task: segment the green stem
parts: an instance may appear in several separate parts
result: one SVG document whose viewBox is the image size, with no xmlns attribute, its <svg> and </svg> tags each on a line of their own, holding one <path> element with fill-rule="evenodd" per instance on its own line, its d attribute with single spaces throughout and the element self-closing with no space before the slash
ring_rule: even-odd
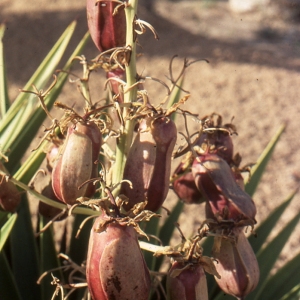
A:
<svg viewBox="0 0 300 300">
<path fill-rule="evenodd" d="M 131 102 L 136 101 L 137 91 L 137 87 L 132 87 L 136 82 L 136 47 L 135 38 L 134 23 L 138 4 L 138 0 L 129 0 L 126 9 L 125 7 L 126 21 L 126 45 L 131 51 L 130 55 L 129 64 L 125 66 L 126 72 L 126 80 L 127 82 L 125 87 L 124 102 L 127 103 Z M 113 184 L 117 184 L 121 182 L 125 165 L 127 155 L 129 151 L 133 136 L 134 122 L 133 120 L 126 120 L 124 126 L 123 131 L 120 136 L 116 149 L 116 160 L 113 173 Z M 123 115 L 124 119 L 126 117 L 128 112 L 128 108 L 124 108 Z M 118 189 L 114 190 L 114 195 L 118 194 Z"/>
</svg>

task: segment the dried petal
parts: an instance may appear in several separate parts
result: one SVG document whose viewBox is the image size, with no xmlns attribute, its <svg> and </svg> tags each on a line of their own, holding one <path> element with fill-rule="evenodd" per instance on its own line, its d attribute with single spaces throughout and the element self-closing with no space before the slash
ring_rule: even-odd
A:
<svg viewBox="0 0 300 300">
<path fill-rule="evenodd" d="M 121 225 L 116 223 L 109 223 L 104 228 L 100 226 L 108 219 L 101 215 L 95 222 L 91 232 L 88 251 L 87 266 L 86 272 L 88 285 L 91 295 L 94 300 L 108 300 L 112 299 L 125 300 L 131 299 L 142 300 L 147 300 L 150 292 L 151 283 L 149 272 L 147 268 L 137 240 L 137 234 L 132 226 Z"/>
</svg>

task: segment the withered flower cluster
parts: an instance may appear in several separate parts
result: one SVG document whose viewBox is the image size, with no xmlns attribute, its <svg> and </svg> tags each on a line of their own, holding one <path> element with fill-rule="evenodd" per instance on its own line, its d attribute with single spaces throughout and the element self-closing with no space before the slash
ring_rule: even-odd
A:
<svg viewBox="0 0 300 300">
<path fill-rule="evenodd" d="M 245 235 L 245 228 L 255 224 L 256 207 L 252 199 L 244 190 L 243 179 L 239 166 L 241 158 L 238 154 L 234 156 L 232 137 L 237 132 L 233 124 L 223 124 L 221 116 L 215 114 L 199 119 L 200 130 L 188 137 L 186 147 L 175 149 L 177 140 L 177 128 L 172 115 L 177 112 L 187 117 L 188 113 L 179 108 L 187 99 L 188 95 L 166 109 L 163 102 L 156 106 L 150 102 L 147 93 L 143 88 L 141 78 L 136 74 L 136 84 L 127 87 L 125 75 L 132 53 L 126 42 L 126 9 L 131 5 L 131 1 L 87 0 L 87 17 L 90 34 L 100 54 L 89 63 L 82 57 L 78 58 L 88 71 L 81 83 L 85 83 L 91 72 L 97 69 L 104 69 L 112 95 L 111 101 L 102 106 L 93 104 L 86 90 L 81 87 L 81 94 L 85 96 L 86 104 L 83 116 L 61 103 L 55 104 L 66 112 L 59 122 L 53 122 L 53 127 L 49 128 L 45 138 L 52 142 L 47 155 L 48 169 L 51 174 L 51 182 L 41 193 L 47 197 L 65 204 L 69 213 L 78 205 L 84 204 L 99 212 L 90 234 L 86 266 L 86 279 L 90 295 L 95 300 L 147 300 L 159 287 L 153 283 L 153 276 L 146 265 L 138 238 L 146 235 L 139 226 L 140 222 L 156 217 L 166 198 L 171 186 L 180 199 L 188 204 L 200 204 L 205 202 L 206 218 L 194 237 L 187 239 L 182 235 L 182 242 L 175 247 L 157 247 L 154 256 L 165 255 L 171 258 L 171 266 L 167 274 L 167 297 L 171 300 L 208 300 L 208 293 L 205 273 L 211 274 L 224 292 L 242 299 L 257 286 L 259 278 L 259 269 L 255 255 Z M 13 206 L 19 202 L 19 194 L 10 183 L 1 179 L 0 204 L 2 208 L 13 211 Z M 40 213 L 50 219 L 61 220 L 67 216 L 66 212 L 49 206 L 41 202 L 39 208 Z M 118 168 L 119 155 L 109 155 L 107 140 L 116 140 L 116 149 L 123 147 L 123 164 Z M 201 242 L 203 238 L 214 238 L 212 257 L 203 256 Z M 134 38 L 145 29 L 145 23 L 153 31 L 152 25 L 134 18 L 135 26 L 141 27 L 133 32 Z M 184 156 L 171 177 L 171 159 Z M 124 97 L 131 89 L 136 89 L 136 98 L 126 102 Z M 171 77 L 173 89 L 179 83 Z M 109 164 L 103 162 L 103 152 L 107 160 Z M 119 183 L 113 180 L 119 176 Z M 129 140 L 122 144 L 124 137 Z M 189 64 L 185 60 L 184 69 Z M 197 205 L 199 210 L 205 206 Z"/>
</svg>

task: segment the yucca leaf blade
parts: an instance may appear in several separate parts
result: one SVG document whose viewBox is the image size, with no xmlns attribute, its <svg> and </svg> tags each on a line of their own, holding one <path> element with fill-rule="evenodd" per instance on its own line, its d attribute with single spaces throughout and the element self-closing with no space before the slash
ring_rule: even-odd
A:
<svg viewBox="0 0 300 300">
<path fill-rule="evenodd" d="M 255 166 L 252 168 L 251 173 L 251 178 L 249 182 L 245 184 L 245 190 L 251 197 L 254 194 L 262 176 L 268 163 L 275 148 L 285 128 L 285 125 L 282 125 L 278 130 L 260 156 Z"/>
</svg>

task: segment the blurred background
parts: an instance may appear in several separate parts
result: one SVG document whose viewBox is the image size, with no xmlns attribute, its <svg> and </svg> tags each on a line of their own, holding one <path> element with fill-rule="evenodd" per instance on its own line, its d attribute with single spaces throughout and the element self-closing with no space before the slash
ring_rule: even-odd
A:
<svg viewBox="0 0 300 300">
<path fill-rule="evenodd" d="M 254 201 L 258 207 L 258 222 L 262 221 L 273 208 L 277 206 L 300 185 L 300 98 L 300 0 L 276 0 L 184 1 L 140 0 L 140 7 L 138 17 L 152 24 L 158 32 L 160 38 L 157 42 L 150 31 L 139 38 L 140 46 L 138 50 L 142 54 L 138 60 L 138 72 L 146 76 L 152 76 L 168 82 L 167 78 L 170 59 L 175 55 L 180 56 L 175 62 L 174 72 L 179 72 L 185 57 L 191 61 L 203 58 L 208 59 L 209 63 L 199 62 L 189 67 L 186 74 L 184 87 L 191 95 L 185 109 L 198 113 L 200 117 L 216 112 L 222 115 L 225 123 L 230 123 L 233 117 L 239 136 L 234 136 L 235 152 L 239 152 L 243 158 L 242 165 L 255 162 L 281 124 L 285 123 L 287 128 L 277 147 L 261 183 L 254 197 Z M 0 0 L 0 22 L 6 22 L 6 31 L 4 41 L 10 100 L 13 100 L 30 77 L 72 19 L 78 20 L 75 36 L 67 53 L 69 54 L 87 30 L 85 6 L 85 0 Z M 196 206 L 190 206 L 185 209 L 185 214 L 180 221 L 189 236 L 192 232 L 192 226 L 197 226 L 201 222 Z M 294 255 L 299 247 L 299 235 L 300 229 L 298 225 L 281 257 L 282 262 Z M 145 84 L 151 100 L 158 103 L 165 97 L 166 91 L 162 85 L 151 81 Z M 74 85 L 68 83 L 58 101 L 73 104 L 82 100 Z M 300 208 L 300 194 L 298 193 L 277 229 L 291 219 Z M 104 79 L 93 83 L 94 98 L 102 98 Z M 83 53 L 90 60 L 99 53 L 91 41 Z M 198 125 L 192 122 L 191 126 L 196 130 Z M 174 198 L 174 194 L 170 191 L 170 198 Z"/>
</svg>

